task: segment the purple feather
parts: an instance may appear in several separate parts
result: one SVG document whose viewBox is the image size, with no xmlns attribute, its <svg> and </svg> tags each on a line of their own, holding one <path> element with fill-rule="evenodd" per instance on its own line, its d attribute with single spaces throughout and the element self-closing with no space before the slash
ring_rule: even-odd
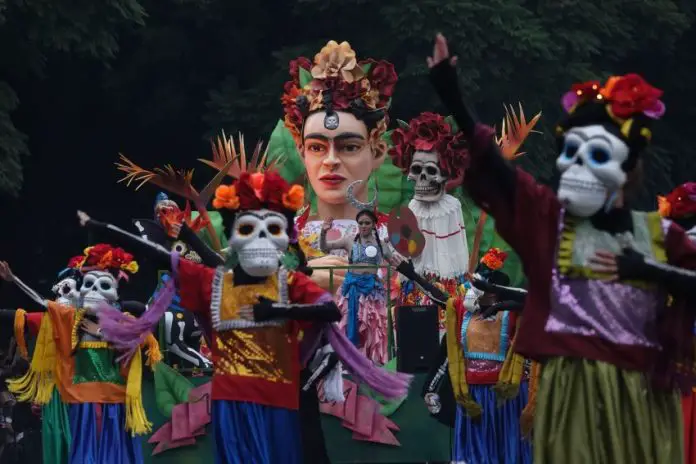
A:
<svg viewBox="0 0 696 464">
<path fill-rule="evenodd" d="M 176 291 L 173 280 L 169 280 L 163 287 L 145 313 L 139 318 L 134 318 L 109 305 L 104 304 L 98 307 L 98 314 L 100 326 L 105 340 L 111 344 L 116 350 L 122 352 L 117 361 L 128 361 L 153 330 L 171 304 Z"/>
<path fill-rule="evenodd" d="M 337 355 L 344 365 L 354 376 L 358 381 L 368 385 L 372 389 L 389 399 L 401 398 L 407 395 L 409 386 L 412 376 L 404 373 L 392 373 L 375 365 L 359 351 L 339 328 L 336 324 L 327 324 L 324 332 Z"/>
<path fill-rule="evenodd" d="M 666 108 L 665 104 L 661 100 L 657 100 L 653 108 L 648 109 L 643 112 L 645 115 L 652 119 L 658 120 L 665 114 Z"/>
<path fill-rule="evenodd" d="M 569 112 L 572 107 L 577 103 L 579 98 L 576 92 L 570 91 L 563 95 L 561 102 L 563 107 L 566 112 Z"/>
</svg>

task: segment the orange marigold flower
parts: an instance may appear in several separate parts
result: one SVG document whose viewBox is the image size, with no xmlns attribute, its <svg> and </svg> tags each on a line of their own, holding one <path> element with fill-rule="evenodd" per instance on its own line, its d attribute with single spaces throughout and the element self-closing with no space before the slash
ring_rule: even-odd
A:
<svg viewBox="0 0 696 464">
<path fill-rule="evenodd" d="M 293 185 L 287 193 L 283 194 L 282 201 L 284 206 L 292 211 L 296 211 L 304 205 L 304 188 L 299 185 Z"/>
<path fill-rule="evenodd" d="M 492 270 L 498 270 L 502 268 L 505 260 L 507 258 L 507 254 L 498 248 L 491 248 L 484 256 L 480 261 L 487 266 Z"/>
<path fill-rule="evenodd" d="M 257 172 L 250 175 L 250 183 L 255 192 L 256 196 L 261 199 L 262 194 L 261 194 L 263 187 L 265 177 L 263 173 Z"/>
<path fill-rule="evenodd" d="M 216 189 L 215 193 L 215 197 L 213 201 L 213 206 L 217 209 L 235 209 L 239 208 L 240 201 L 237 195 L 235 186 L 225 185 L 221 185 Z"/>
</svg>

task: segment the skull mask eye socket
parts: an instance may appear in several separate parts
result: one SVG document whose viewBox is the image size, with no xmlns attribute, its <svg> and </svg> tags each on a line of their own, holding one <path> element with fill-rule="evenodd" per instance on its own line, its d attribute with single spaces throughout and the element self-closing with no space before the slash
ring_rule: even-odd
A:
<svg viewBox="0 0 696 464">
<path fill-rule="evenodd" d="M 172 251 L 173 251 L 180 255 L 183 255 L 188 251 L 188 247 L 184 242 L 180 241 L 176 241 L 172 246 Z"/>
<path fill-rule="evenodd" d="M 432 166 L 427 166 L 426 169 L 426 173 L 431 176 L 435 176 L 438 175 L 438 169 Z"/>
<path fill-rule="evenodd" d="M 237 226 L 237 233 L 241 236 L 248 236 L 252 235 L 255 229 L 255 225 L 248 223 L 241 223 L 241 224 Z"/>
<path fill-rule="evenodd" d="M 99 285 L 100 289 L 104 291 L 108 291 L 111 290 L 112 287 L 111 282 L 103 280 L 101 280 Z"/>
<path fill-rule="evenodd" d="M 410 170 L 413 175 L 418 175 L 422 172 L 423 168 L 422 165 L 418 164 L 413 164 Z"/>
<path fill-rule="evenodd" d="M 95 277 L 91 276 L 88 275 L 84 280 L 83 285 L 85 288 L 90 289 L 95 285 L 96 279 Z"/>
<path fill-rule="evenodd" d="M 282 234 L 283 230 L 281 226 L 277 224 L 270 224 L 267 229 L 270 234 L 274 236 L 278 236 L 278 235 Z"/>
</svg>

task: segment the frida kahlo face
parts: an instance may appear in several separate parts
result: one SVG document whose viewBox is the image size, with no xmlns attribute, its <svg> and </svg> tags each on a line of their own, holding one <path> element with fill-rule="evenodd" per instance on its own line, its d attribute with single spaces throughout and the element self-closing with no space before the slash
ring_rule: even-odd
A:
<svg viewBox="0 0 696 464">
<path fill-rule="evenodd" d="M 344 112 L 335 113 L 338 117 L 338 125 L 334 128 L 334 124 L 325 124 L 326 112 L 321 111 L 310 115 L 305 122 L 301 151 L 309 181 L 320 202 L 333 205 L 347 204 L 347 190 L 349 185 L 355 181 L 362 180 L 354 193 L 357 198 L 361 197 L 367 185 L 367 181 L 373 170 L 377 169 L 383 160 L 385 153 L 374 153 L 366 125 L 352 114 Z"/>
</svg>

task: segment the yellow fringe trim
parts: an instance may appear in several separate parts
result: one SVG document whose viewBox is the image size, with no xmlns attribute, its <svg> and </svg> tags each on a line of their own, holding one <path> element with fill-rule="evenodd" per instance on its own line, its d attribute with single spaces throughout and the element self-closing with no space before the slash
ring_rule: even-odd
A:
<svg viewBox="0 0 696 464">
<path fill-rule="evenodd" d="M 665 239 L 662 227 L 662 218 L 658 212 L 649 212 L 647 216 L 646 220 L 652 240 L 652 249 L 655 261 L 662 263 L 667 263 L 667 258 L 664 240 Z"/>
<path fill-rule="evenodd" d="M 142 397 L 142 354 L 140 349 L 137 349 L 131 361 L 127 380 L 126 391 L 126 430 L 129 430 L 133 436 L 146 434 L 152 431 L 152 424 L 148 420 L 143 406 Z"/>
<path fill-rule="evenodd" d="M 31 402 L 39 404 L 46 404 L 50 401 L 55 383 L 55 369 L 57 361 L 55 341 L 53 335 L 53 329 L 51 318 L 45 315 L 42 320 L 34 352 L 28 372 L 20 378 L 7 381 L 9 390 L 22 402 Z"/>
<path fill-rule="evenodd" d="M 524 372 L 524 357 L 515 352 L 515 339 L 511 343 L 502 366 L 497 383 L 493 388 L 502 401 L 507 401 L 514 398 L 518 395 L 521 382 Z M 521 318 L 516 321 L 518 330 Z"/>
<path fill-rule="evenodd" d="M 75 312 L 74 321 L 71 333 L 71 349 L 74 351 L 78 344 L 78 337 L 77 332 L 81 322 L 84 317 L 86 310 L 84 309 L 77 309 Z"/>
<path fill-rule="evenodd" d="M 78 346 L 79 348 L 90 349 L 106 349 L 110 347 L 106 341 L 81 341 Z"/>
<path fill-rule="evenodd" d="M 147 348 L 147 356 L 146 365 L 153 369 L 155 365 L 163 360 L 163 356 L 158 342 L 155 336 L 151 333 L 149 333 L 143 345 L 143 346 Z"/>
<path fill-rule="evenodd" d="M 14 334 L 18 349 L 19 353 L 24 359 L 28 359 L 28 350 L 25 337 L 26 315 L 26 311 L 20 308 L 16 310 L 14 321 Z"/>
<path fill-rule="evenodd" d="M 454 306 L 455 298 L 450 298 L 447 303 L 446 308 L 447 351 L 449 366 L 449 372 L 454 395 L 456 400 L 464 409 L 468 416 L 474 419 L 480 417 L 482 411 L 481 406 L 472 399 L 469 394 L 468 385 L 466 381 L 466 366 L 462 348 L 459 342 L 459 335 L 457 332 L 457 315 Z"/>
<path fill-rule="evenodd" d="M 528 402 L 521 414 L 520 423 L 522 435 L 526 437 L 530 436 L 532 431 L 536 407 L 538 386 L 542 368 L 541 363 L 536 362 L 532 362 L 529 383 Z"/>
</svg>

